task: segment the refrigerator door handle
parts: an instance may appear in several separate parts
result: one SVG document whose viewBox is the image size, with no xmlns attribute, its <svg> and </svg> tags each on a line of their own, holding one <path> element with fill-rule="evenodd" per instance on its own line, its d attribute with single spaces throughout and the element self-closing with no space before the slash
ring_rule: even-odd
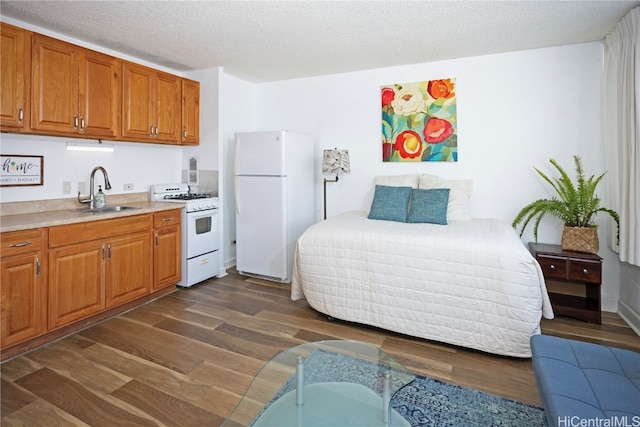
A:
<svg viewBox="0 0 640 427">
<path fill-rule="evenodd" d="M 234 139 L 234 163 L 233 167 L 234 181 L 234 194 L 236 215 L 240 213 L 239 208 L 239 196 L 237 190 L 237 180 L 238 182 L 237 172 L 238 154 L 239 138 L 236 136 Z"/>
<path fill-rule="evenodd" d="M 235 198 L 234 196 L 235 202 L 235 206 L 236 214 L 238 214 L 240 213 L 239 206 L 239 197 L 237 189 L 238 176 L 234 176 L 234 192 Z"/>
</svg>

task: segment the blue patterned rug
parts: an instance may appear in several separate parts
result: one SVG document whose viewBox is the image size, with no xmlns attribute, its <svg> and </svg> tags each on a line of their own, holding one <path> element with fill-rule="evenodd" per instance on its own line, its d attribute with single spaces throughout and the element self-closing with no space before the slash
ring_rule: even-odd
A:
<svg viewBox="0 0 640 427">
<path fill-rule="evenodd" d="M 414 381 L 397 392 L 391 401 L 391 406 L 414 427 L 481 427 L 548 426 L 541 408 L 480 391 L 417 375 Z M 344 381 L 362 384 L 374 390 L 379 389 L 381 372 L 388 369 L 379 364 L 354 358 L 346 355 L 315 349 L 305 362 L 305 384 L 320 382 L 328 376 Z M 295 389 L 295 373 L 273 398 L 268 406 L 284 394 Z"/>
</svg>

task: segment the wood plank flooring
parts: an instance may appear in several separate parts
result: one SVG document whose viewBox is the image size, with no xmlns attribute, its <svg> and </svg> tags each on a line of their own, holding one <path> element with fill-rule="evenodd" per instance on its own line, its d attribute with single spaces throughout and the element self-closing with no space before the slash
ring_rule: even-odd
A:
<svg viewBox="0 0 640 427">
<path fill-rule="evenodd" d="M 328 339 L 351 339 L 375 344 L 394 357 L 413 372 L 541 406 L 530 360 L 496 356 L 339 321 L 328 321 L 325 316 L 312 310 L 305 301 L 292 302 L 289 297 L 289 286 L 239 276 L 233 271 L 224 278 L 210 280 L 189 289 L 180 289 L 169 295 L 55 342 L 4 362 L 1 367 L 1 426 L 219 426 L 230 413 L 256 374 L 269 359 L 284 349 L 307 342 Z M 603 325 L 594 325 L 567 318 L 543 320 L 542 327 L 544 333 L 640 351 L 640 339 L 616 314 L 603 313 Z"/>
</svg>

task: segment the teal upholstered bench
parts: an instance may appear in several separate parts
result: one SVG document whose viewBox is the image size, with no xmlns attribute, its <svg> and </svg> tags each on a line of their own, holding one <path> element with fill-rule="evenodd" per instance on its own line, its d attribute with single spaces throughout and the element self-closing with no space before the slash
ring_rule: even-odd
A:
<svg viewBox="0 0 640 427">
<path fill-rule="evenodd" d="M 539 391 L 544 405 L 545 415 L 549 426 L 562 427 L 589 425 L 598 425 L 625 426 L 640 425 L 640 353 L 589 343 L 543 335 L 534 335 L 531 339 L 532 361 Z"/>
</svg>

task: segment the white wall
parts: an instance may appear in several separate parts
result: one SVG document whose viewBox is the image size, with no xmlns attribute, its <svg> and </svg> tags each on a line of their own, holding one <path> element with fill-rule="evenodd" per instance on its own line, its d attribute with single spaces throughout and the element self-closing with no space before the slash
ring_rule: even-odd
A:
<svg viewBox="0 0 640 427">
<path fill-rule="evenodd" d="M 78 141 L 74 138 L 63 138 L 33 135 L 7 134 L 2 133 L 0 137 L 0 150 L 3 155 L 44 155 L 44 185 L 40 186 L 0 187 L 0 201 L 4 203 L 31 200 L 43 200 L 76 197 L 78 192 L 78 182 L 86 183 L 83 196 L 88 195 L 90 171 L 96 166 L 103 166 L 107 171 L 113 189 L 105 192 L 108 201 L 109 195 L 133 192 L 147 192 L 152 184 L 171 182 L 180 182 L 181 147 L 153 144 L 113 142 L 115 149 L 114 153 L 66 152 L 65 141 Z M 63 194 L 63 181 L 71 181 L 71 194 Z M 96 174 L 95 185 L 103 184 L 102 174 Z M 124 191 L 123 184 L 133 184 L 133 191 Z"/>
<path fill-rule="evenodd" d="M 223 130 L 221 139 L 223 147 L 221 170 L 225 178 L 224 190 L 227 195 L 225 202 L 223 238 L 224 238 L 224 265 L 228 267 L 235 265 L 236 248 L 234 243 L 235 239 L 235 207 L 233 171 L 234 157 L 234 140 L 236 132 L 244 132 L 257 130 L 255 126 L 255 85 L 226 74 L 223 76 L 221 93 Z"/>
<path fill-rule="evenodd" d="M 532 167 L 551 172 L 549 158 L 557 159 L 569 173 L 573 172 L 573 154 L 581 155 L 586 173 L 595 174 L 605 171 L 601 98 L 603 63 L 603 49 L 601 43 L 582 44 L 493 55 L 268 83 L 255 85 L 255 128 L 263 130 L 286 129 L 310 133 L 316 137 L 319 163 L 322 149 L 337 147 L 349 150 L 352 174 L 341 176 L 339 183 L 328 184 L 328 217 L 347 211 L 368 209 L 375 175 L 430 173 L 452 178 L 471 178 L 474 182 L 471 208 L 473 217 L 496 217 L 510 222 L 522 207 L 535 199 L 552 195 Z M 447 163 L 383 163 L 381 159 L 381 108 L 380 87 L 387 84 L 423 81 L 450 77 L 457 79 L 459 161 Z M 604 258 L 603 299 L 604 309 L 616 311 L 619 289 L 619 263 L 614 253 L 602 247 L 599 253 Z M 542 223 L 539 232 L 539 242 L 559 243 L 562 229 L 560 222 L 551 216 Z M 322 180 L 317 188 L 318 211 L 317 218 L 321 218 Z M 225 118 L 225 135 L 237 131 Z M 529 228 L 522 237 L 525 242 L 533 240 Z M 600 196 L 605 201 L 606 185 L 600 185 Z M 602 246 L 605 240 L 600 226 Z M 600 216 L 599 223 L 608 219 Z"/>
</svg>

